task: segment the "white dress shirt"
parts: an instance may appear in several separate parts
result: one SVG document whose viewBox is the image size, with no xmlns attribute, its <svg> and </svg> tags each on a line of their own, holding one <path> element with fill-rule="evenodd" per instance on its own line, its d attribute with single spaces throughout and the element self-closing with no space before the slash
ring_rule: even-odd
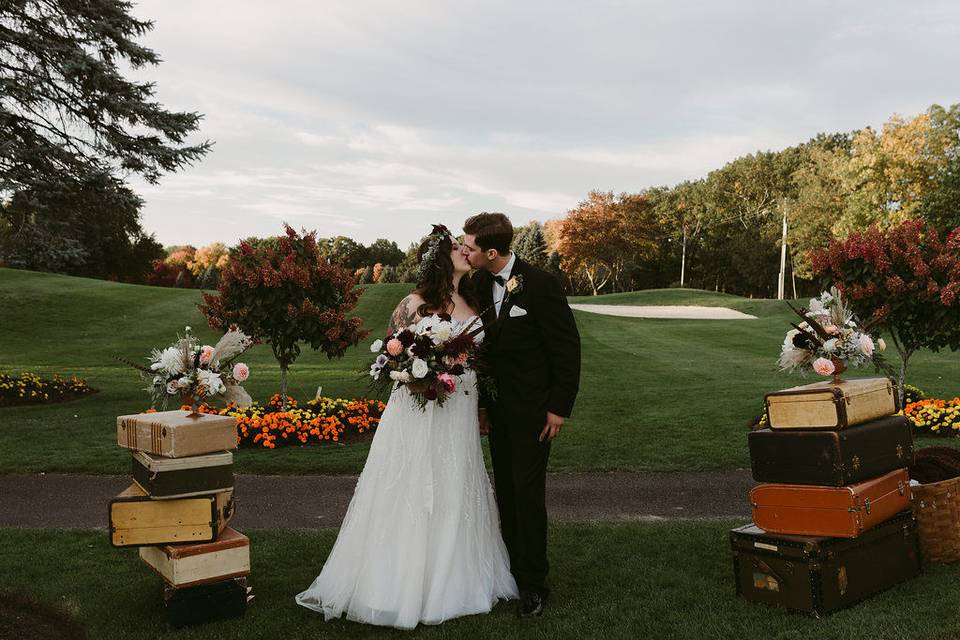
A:
<svg viewBox="0 0 960 640">
<path fill-rule="evenodd" d="M 505 287 L 494 281 L 492 285 L 493 287 L 493 298 L 495 305 L 496 316 L 499 317 L 502 302 L 506 291 Z M 505 283 L 510 279 L 511 273 L 516 260 L 516 255 L 511 252 L 510 258 L 504 268 L 493 276 L 500 276 Z"/>
</svg>

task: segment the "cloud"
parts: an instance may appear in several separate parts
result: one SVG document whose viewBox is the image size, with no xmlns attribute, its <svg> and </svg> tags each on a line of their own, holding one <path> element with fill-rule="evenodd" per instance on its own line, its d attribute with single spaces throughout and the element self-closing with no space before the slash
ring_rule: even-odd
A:
<svg viewBox="0 0 960 640">
<path fill-rule="evenodd" d="M 406 245 L 439 221 L 452 226 L 478 210 L 503 210 L 518 223 L 560 215 L 594 189 L 632 191 L 700 176 L 739 155 L 796 144 L 822 131 L 847 131 L 867 125 L 878 126 L 894 112 L 913 114 L 932 104 L 957 102 L 951 62 L 960 56 L 960 4 L 942 1 L 913 4 L 892 1 L 773 3 L 754 1 L 655 3 L 475 0 L 453 3 L 431 0 L 310 3 L 302 0 L 279 3 L 171 0 L 136 5 L 135 12 L 157 24 L 145 40 L 165 61 L 142 74 L 157 83 L 158 99 L 170 108 L 201 111 L 205 116 L 197 139 L 215 139 L 214 151 L 198 165 L 165 178 L 157 188 L 136 184 L 145 197 L 144 224 L 165 243 L 202 242 L 279 232 L 279 219 L 317 228 L 322 235 L 347 234 L 365 242 L 386 236 Z"/>
</svg>

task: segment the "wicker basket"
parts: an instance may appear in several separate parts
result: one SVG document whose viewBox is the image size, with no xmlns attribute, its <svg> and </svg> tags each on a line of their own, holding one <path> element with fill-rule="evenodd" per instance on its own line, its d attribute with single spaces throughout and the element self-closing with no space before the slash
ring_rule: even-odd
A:
<svg viewBox="0 0 960 640">
<path fill-rule="evenodd" d="M 960 559 L 960 477 L 911 487 L 913 511 L 918 525 L 919 540 L 923 559 L 927 562 L 952 562 Z"/>
</svg>

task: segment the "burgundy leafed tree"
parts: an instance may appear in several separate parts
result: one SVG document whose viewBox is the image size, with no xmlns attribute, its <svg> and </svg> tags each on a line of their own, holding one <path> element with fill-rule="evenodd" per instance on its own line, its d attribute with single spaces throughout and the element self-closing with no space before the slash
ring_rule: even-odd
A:
<svg viewBox="0 0 960 640">
<path fill-rule="evenodd" d="M 283 410 L 287 410 L 287 371 L 301 352 L 300 342 L 323 351 L 330 358 L 340 357 L 367 334 L 360 318 L 347 316 L 356 306 L 362 291 L 355 287 L 356 282 L 352 273 L 327 261 L 319 253 L 314 232 L 301 234 L 285 224 L 286 235 L 252 243 L 242 242 L 231 253 L 230 259 L 221 277 L 217 294 L 204 294 L 200 308 L 211 327 L 223 329 L 232 323 L 257 340 L 269 343 L 280 366 Z"/>
<path fill-rule="evenodd" d="M 820 276 L 825 284 L 835 284 L 843 293 L 861 319 L 880 327 L 888 333 L 900 357 L 899 385 L 901 402 L 908 361 L 918 349 L 928 348 L 934 351 L 947 347 L 954 351 L 960 349 L 960 227 L 942 237 L 939 231 L 919 220 L 909 220 L 887 230 L 873 226 L 860 233 L 854 233 L 844 240 L 833 240 L 827 249 L 811 252 L 814 273 Z"/>
</svg>

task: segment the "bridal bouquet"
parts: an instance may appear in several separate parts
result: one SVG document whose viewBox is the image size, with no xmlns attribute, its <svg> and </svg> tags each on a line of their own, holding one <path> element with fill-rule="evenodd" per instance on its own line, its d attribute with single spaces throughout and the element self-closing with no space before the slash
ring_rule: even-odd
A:
<svg viewBox="0 0 960 640">
<path fill-rule="evenodd" d="M 146 389 L 152 392 L 153 406 L 160 400 L 164 406 L 169 396 L 180 396 L 184 404 L 190 404 L 195 414 L 197 404 L 206 399 L 222 395 L 227 403 L 232 403 L 243 409 L 251 404 L 251 398 L 239 385 L 249 378 L 249 368 L 245 363 L 233 361 L 254 343 L 250 337 L 233 327 L 213 346 L 200 344 L 187 325 L 185 335 L 166 348 L 152 350 L 148 367 L 120 358 L 124 362 L 139 370 L 152 384 Z"/>
<path fill-rule="evenodd" d="M 859 367 L 870 361 L 882 369 L 882 357 L 878 354 L 886 349 L 882 338 L 875 343 L 865 327 L 860 326 L 853 314 L 843 302 L 840 292 L 835 287 L 810 300 L 808 308 L 797 309 L 787 303 L 802 320 L 799 324 L 792 323 L 793 329 L 786 334 L 778 364 L 782 370 L 811 369 L 819 375 L 834 377 L 834 382 L 840 382 L 839 375 L 850 366 Z"/>
<path fill-rule="evenodd" d="M 371 388 L 378 392 L 390 390 L 395 384 L 406 387 L 421 409 L 425 410 L 428 402 L 435 401 L 440 407 L 457 388 L 459 377 L 463 375 L 468 365 L 472 363 L 478 347 L 474 339 L 484 327 L 472 328 L 481 321 L 477 318 L 462 330 L 455 333 L 451 317 L 447 314 L 435 314 L 426 317 L 416 324 L 386 336 L 386 340 L 376 340 L 370 347 L 371 352 L 378 354 L 370 367 Z"/>
</svg>

